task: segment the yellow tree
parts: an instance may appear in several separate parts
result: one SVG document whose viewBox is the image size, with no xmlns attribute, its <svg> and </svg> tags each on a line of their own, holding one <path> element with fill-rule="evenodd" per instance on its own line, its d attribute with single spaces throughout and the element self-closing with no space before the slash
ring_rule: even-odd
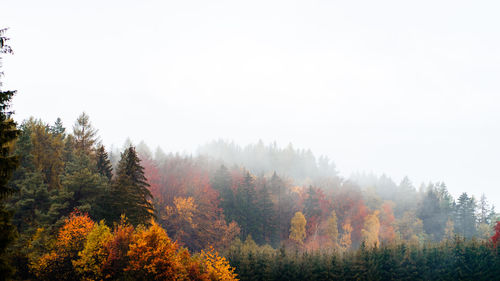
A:
<svg viewBox="0 0 500 281">
<path fill-rule="evenodd" d="M 94 227 L 94 222 L 86 214 L 82 214 L 78 212 L 73 212 L 65 221 L 65 223 L 59 231 L 56 242 L 52 251 L 43 255 L 41 258 L 32 262 L 31 268 L 37 277 L 38 280 L 76 280 L 78 279 L 73 268 L 72 261 L 76 259 L 78 255 L 78 252 L 82 250 L 88 234 L 91 232 Z"/>
<path fill-rule="evenodd" d="M 335 212 L 333 209 L 330 216 L 327 221 L 326 228 L 326 234 L 330 241 L 333 247 L 336 247 L 338 243 L 338 233 L 339 235 L 338 228 L 337 217 Z"/>
<path fill-rule="evenodd" d="M 189 231 L 189 229 L 193 229 L 197 226 L 193 218 L 198 215 L 198 209 L 193 197 L 175 197 L 173 201 L 173 206 L 167 206 L 165 209 L 165 216 L 162 218 L 168 222 L 168 229 L 176 229 L 175 234 L 171 237 L 177 241 L 183 241 L 184 239 L 185 233 Z"/>
<path fill-rule="evenodd" d="M 361 230 L 362 239 L 367 247 L 377 247 L 379 244 L 379 238 L 380 224 L 378 216 L 379 212 L 378 209 L 371 214 L 366 217 L 362 231 Z"/>
<path fill-rule="evenodd" d="M 444 238 L 449 240 L 453 239 L 454 235 L 454 224 L 452 220 L 450 219 L 449 218 L 444 229 L 445 233 Z"/>
<path fill-rule="evenodd" d="M 129 246 L 129 250 L 127 254 L 130 262 L 124 271 L 128 271 L 135 280 L 183 280 L 187 279 L 188 274 L 182 262 L 182 258 L 178 251 L 180 247 L 168 237 L 164 229 L 153 221 L 148 229 L 139 227 L 136 231 Z"/>
<path fill-rule="evenodd" d="M 289 238 L 293 241 L 301 245 L 302 245 L 306 235 L 306 220 L 302 212 L 296 212 L 294 216 L 291 220 L 291 225 Z"/>
<path fill-rule="evenodd" d="M 102 265 L 109 253 L 106 250 L 106 244 L 109 243 L 113 236 L 109 227 L 105 225 L 103 220 L 99 224 L 95 224 L 94 227 L 87 237 L 83 250 L 78 253 L 79 258 L 73 261 L 73 265 L 76 271 L 80 276 L 82 280 L 100 280 L 104 277 L 102 271 Z"/>
<path fill-rule="evenodd" d="M 27 124 L 30 128 L 31 132 L 33 162 L 37 170 L 41 172 L 44 177 L 44 181 L 48 184 L 50 189 L 56 189 L 60 188 L 60 181 L 59 177 L 64 168 L 63 157 L 63 153 L 64 145 L 63 140 L 60 135 L 54 134 L 50 131 L 48 125 L 44 124 L 39 120 L 30 119 Z"/>
<path fill-rule="evenodd" d="M 237 274 L 233 272 L 235 269 L 231 267 L 229 263 L 225 258 L 218 255 L 217 251 L 216 251 L 212 247 L 207 251 L 202 250 L 200 256 L 203 262 L 204 267 L 205 271 L 210 279 L 214 281 L 237 281 Z"/>
<path fill-rule="evenodd" d="M 342 234 L 340 240 L 340 246 L 342 250 L 342 251 L 346 251 L 349 249 L 350 249 L 352 243 L 351 238 L 351 234 L 353 230 L 353 229 L 349 220 L 348 220 L 342 224 Z"/>
</svg>

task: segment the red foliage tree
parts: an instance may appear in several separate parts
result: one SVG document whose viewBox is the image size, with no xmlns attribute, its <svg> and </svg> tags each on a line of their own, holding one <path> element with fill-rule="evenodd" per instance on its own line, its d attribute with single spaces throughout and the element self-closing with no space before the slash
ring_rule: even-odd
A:
<svg viewBox="0 0 500 281">
<path fill-rule="evenodd" d="M 493 242 L 495 246 L 497 245 L 499 240 L 500 240 L 500 221 L 497 221 L 497 222 L 494 228 L 495 232 L 495 234 L 491 237 L 491 241 Z"/>
</svg>

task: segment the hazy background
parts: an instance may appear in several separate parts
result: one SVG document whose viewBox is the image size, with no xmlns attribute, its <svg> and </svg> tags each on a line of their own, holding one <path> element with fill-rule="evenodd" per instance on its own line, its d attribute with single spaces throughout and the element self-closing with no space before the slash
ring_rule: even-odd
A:
<svg viewBox="0 0 500 281">
<path fill-rule="evenodd" d="M 500 1 L 171 1 L 36 1 L 2 0 L 0 4 L 0 27 L 10 27 L 8 35 L 15 54 L 4 59 L 5 89 L 18 89 L 14 102 L 18 122 L 32 115 L 50 123 L 60 116 L 69 130 L 81 111 L 87 111 L 106 145 L 121 146 L 127 136 L 136 142 L 143 140 L 151 146 L 160 146 L 166 151 L 194 152 L 199 144 L 218 138 L 232 140 L 243 145 L 261 139 L 267 143 L 275 140 L 282 147 L 291 142 L 298 148 L 311 148 L 316 155 L 325 154 L 335 161 L 341 175 L 347 177 L 354 171 L 385 173 L 398 182 L 406 174 L 417 186 L 423 181 L 445 181 L 455 197 L 463 190 L 479 196 L 483 191 L 496 205 L 500 205 L 500 30 Z"/>
</svg>

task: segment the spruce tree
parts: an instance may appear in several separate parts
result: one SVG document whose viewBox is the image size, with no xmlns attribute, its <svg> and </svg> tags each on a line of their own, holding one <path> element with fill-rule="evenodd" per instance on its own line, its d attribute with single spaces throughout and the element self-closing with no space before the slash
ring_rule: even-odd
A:
<svg viewBox="0 0 500 281">
<path fill-rule="evenodd" d="M 9 109 L 11 105 L 11 100 L 16 91 L 0 91 L 0 279 L 5 280 L 11 271 L 5 256 L 6 250 L 9 245 L 14 239 L 14 228 L 11 222 L 11 214 L 5 209 L 5 201 L 14 191 L 7 185 L 18 164 L 18 157 L 12 154 L 12 145 L 18 136 L 20 132 L 17 128 L 15 123 L 11 117 L 12 112 Z M 4 36 L 6 29 L 0 29 L 0 54 L 12 53 L 11 48 L 6 44 L 9 39 Z"/>
<path fill-rule="evenodd" d="M 235 198 L 234 193 L 232 189 L 232 179 L 230 174 L 227 168 L 222 164 L 219 169 L 215 173 L 213 177 L 210 182 L 212 187 L 219 192 L 220 204 L 226 219 L 229 222 L 237 219 L 235 207 Z"/>
<path fill-rule="evenodd" d="M 259 229 L 257 225 L 258 215 L 256 208 L 256 195 L 254 181 L 253 176 L 247 171 L 242 183 L 238 187 L 235 197 L 236 206 L 237 210 L 237 222 L 241 228 L 241 234 L 243 238 L 250 234 L 255 237 L 258 236 Z"/>
<path fill-rule="evenodd" d="M 112 165 L 109 159 L 108 154 L 105 149 L 103 145 L 100 145 L 98 149 L 97 150 L 96 158 L 97 158 L 96 164 L 98 173 L 106 177 L 110 182 L 112 178 Z"/>
<path fill-rule="evenodd" d="M 134 147 L 131 146 L 122 153 L 118 166 L 116 174 L 116 178 L 112 185 L 111 191 L 112 203 L 111 217 L 113 221 L 118 221 L 123 213 L 133 225 L 144 224 L 148 224 L 150 220 L 154 215 L 154 211 L 152 203 L 152 195 L 148 189 L 149 185 L 144 174 L 144 168 L 140 165 L 140 161 Z"/>
<path fill-rule="evenodd" d="M 256 239 L 258 243 L 270 243 L 272 238 L 273 239 L 277 236 L 273 234 L 276 232 L 276 228 L 274 207 L 267 185 L 263 184 L 265 185 L 258 191 L 257 196 L 257 209 L 259 213 L 258 220 L 260 228 L 260 236 L 259 234 L 260 239 Z M 273 241 L 273 244 L 277 244 L 279 241 Z"/>
</svg>

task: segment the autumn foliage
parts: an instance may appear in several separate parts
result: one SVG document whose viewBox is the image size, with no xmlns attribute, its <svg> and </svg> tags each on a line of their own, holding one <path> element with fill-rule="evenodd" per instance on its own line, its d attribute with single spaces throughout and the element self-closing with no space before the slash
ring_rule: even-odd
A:
<svg viewBox="0 0 500 281">
<path fill-rule="evenodd" d="M 491 239 L 494 244 L 494 245 L 498 245 L 498 241 L 500 240 L 500 221 L 497 221 L 497 222 L 494 228 L 495 232 L 495 233 L 491 238 Z"/>
<path fill-rule="evenodd" d="M 103 223 L 95 223 L 85 214 L 74 211 L 59 230 L 56 241 L 49 252 L 38 257 L 34 257 L 31 263 L 31 269 L 38 280 L 237 280 L 233 269 L 225 259 L 214 250 L 202 251 L 200 255 L 194 257 L 186 250 L 170 239 L 164 229 L 152 220 L 150 227 L 140 226 L 134 228 L 123 218 L 121 223 L 115 226 L 113 231 Z"/>
</svg>

